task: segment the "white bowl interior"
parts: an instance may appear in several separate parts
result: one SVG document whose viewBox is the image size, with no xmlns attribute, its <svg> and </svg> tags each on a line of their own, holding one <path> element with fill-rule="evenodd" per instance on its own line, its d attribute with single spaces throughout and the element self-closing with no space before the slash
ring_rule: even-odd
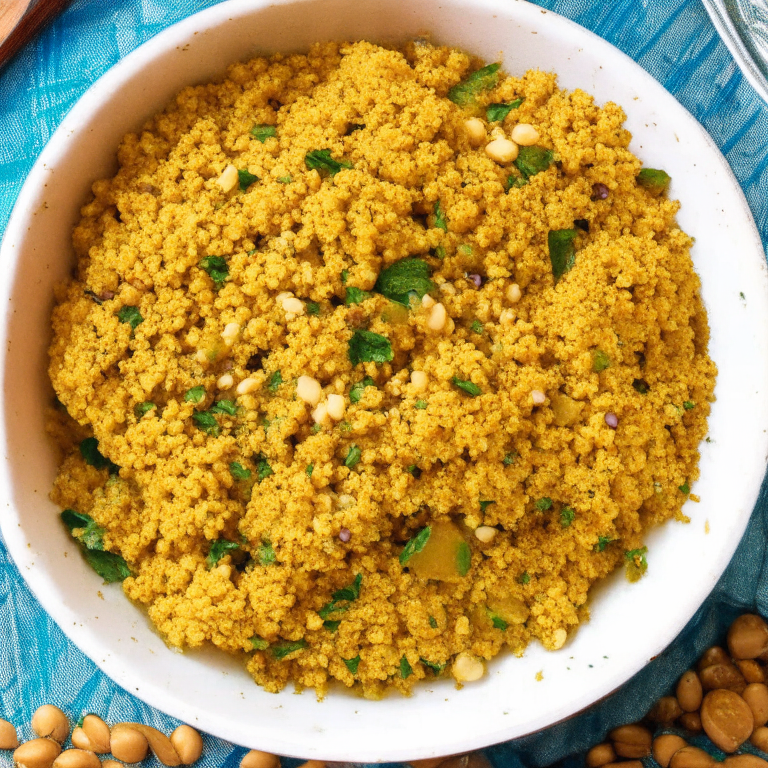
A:
<svg viewBox="0 0 768 768">
<path fill-rule="evenodd" d="M 738 185 L 714 144 L 698 124 L 660 85 L 616 49 L 573 23 L 528 3 L 499 0 L 308 0 L 268 4 L 262 0 L 239 0 L 218 5 L 161 33 L 103 76 L 71 111 L 42 154 L 20 196 L 0 252 L 4 267 L 2 335 L 4 402 L 2 429 L 5 460 L 0 468 L 3 536 L 23 576 L 64 632 L 114 680 L 157 708 L 232 742 L 288 755 L 346 761 L 393 761 L 460 752 L 530 733 L 575 713 L 623 683 L 673 639 L 717 581 L 741 538 L 759 489 L 768 454 L 768 281 L 761 243 Z M 679 225 L 696 238 L 693 254 L 712 328 L 710 351 L 720 370 L 710 422 L 711 443 L 702 444 L 701 479 L 694 488 L 703 501 L 685 505 L 691 525 L 672 523 L 649 534 L 648 574 L 633 586 L 619 573 L 594 592 L 591 619 L 559 653 L 532 646 L 521 660 L 507 655 L 492 661 L 485 679 L 458 692 L 448 679 L 419 688 L 408 700 L 395 695 L 374 703 L 337 690 L 318 703 L 313 693 L 268 695 L 253 683 L 237 661 L 216 652 L 172 654 L 117 586 L 105 587 L 79 556 L 47 496 L 55 474 L 55 457 L 44 435 L 43 412 L 52 395 L 46 374 L 52 284 L 68 275 L 73 259 L 69 236 L 92 181 L 115 170 L 115 148 L 125 132 L 162 107 L 182 86 L 214 78 L 231 62 L 262 52 L 301 50 L 319 39 L 403 40 L 424 33 L 494 61 L 502 57 L 506 70 L 515 74 L 534 67 L 559 73 L 561 87 L 585 89 L 601 103 L 613 99 L 626 109 L 635 152 L 648 166 L 665 168 L 673 178 L 671 194 L 683 202 Z"/>
</svg>

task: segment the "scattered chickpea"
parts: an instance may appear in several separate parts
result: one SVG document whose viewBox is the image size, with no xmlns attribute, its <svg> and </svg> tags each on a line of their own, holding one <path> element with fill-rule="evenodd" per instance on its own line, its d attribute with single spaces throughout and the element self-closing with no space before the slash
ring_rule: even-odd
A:
<svg viewBox="0 0 768 768">
<path fill-rule="evenodd" d="M 675 734 L 663 734 L 654 739 L 652 749 L 652 755 L 655 761 L 663 768 L 668 768 L 670 761 L 675 753 L 687 746 L 687 742 L 681 737 Z"/>
<path fill-rule="evenodd" d="M 411 384 L 418 392 L 422 392 L 426 390 L 428 382 L 428 378 L 426 373 L 422 371 L 412 371 L 410 378 Z"/>
<path fill-rule="evenodd" d="M 216 183 L 225 193 L 231 191 L 239 181 L 239 177 L 238 172 L 235 166 L 231 164 L 228 164 L 217 180 Z"/>
<path fill-rule="evenodd" d="M 517 283 L 511 283 L 507 288 L 506 292 L 506 296 L 509 302 L 514 304 L 520 301 L 522 294 L 520 287 Z"/>
<path fill-rule="evenodd" d="M 683 711 L 688 712 L 692 712 L 696 711 L 700 708 L 703 696 L 703 689 L 699 678 L 695 671 L 689 670 L 681 676 L 676 689 L 676 697 Z"/>
<path fill-rule="evenodd" d="M 101 762 L 94 752 L 75 748 L 65 750 L 52 762 L 52 768 L 101 768 Z"/>
<path fill-rule="evenodd" d="M 220 390 L 225 390 L 229 389 L 233 386 L 234 382 L 233 376 L 230 374 L 223 374 L 217 381 L 217 388 Z"/>
<path fill-rule="evenodd" d="M 83 722 L 81 728 L 88 742 L 86 746 L 75 745 L 82 749 L 86 749 L 94 752 L 98 754 L 105 754 L 110 752 L 110 732 L 109 727 L 102 718 L 94 714 L 88 714 L 83 718 Z M 74 733 L 73 735 L 73 745 L 74 743 Z"/>
<path fill-rule="evenodd" d="M 539 132 L 532 125 L 522 123 L 515 126 L 512 130 L 510 136 L 512 141 L 521 146 L 530 146 L 536 144 L 540 138 Z"/>
<path fill-rule="evenodd" d="M 429 317 L 427 321 L 427 327 L 433 331 L 441 331 L 445 327 L 447 319 L 447 313 L 443 303 L 436 303 L 431 309 Z"/>
<path fill-rule="evenodd" d="M 744 614 L 736 619 L 730 627 L 727 638 L 728 649 L 734 659 L 754 659 L 768 652 L 768 624 L 759 616 L 752 614 Z"/>
<path fill-rule="evenodd" d="M 546 396 L 544 392 L 540 390 L 531 390 L 531 398 L 534 405 L 542 405 L 546 400 Z"/>
<path fill-rule="evenodd" d="M 460 652 L 456 658 L 452 666 L 452 673 L 457 682 L 462 683 L 476 681 L 483 677 L 485 670 L 483 663 L 473 655 L 465 652 Z"/>
<path fill-rule="evenodd" d="M 339 421 L 343 418 L 346 408 L 346 403 L 344 397 L 338 394 L 329 394 L 326 401 L 326 410 L 329 417 L 335 421 Z"/>
<path fill-rule="evenodd" d="M 692 746 L 686 746 L 675 752 L 671 757 L 668 768 L 709 768 L 714 765 L 714 759 L 705 750 Z"/>
<path fill-rule="evenodd" d="M 632 758 L 641 758 L 646 757 L 650 754 L 652 745 L 652 734 L 648 729 L 640 725 L 634 724 L 630 724 L 613 729 L 609 735 L 612 741 L 617 755 L 621 757 Z"/>
<path fill-rule="evenodd" d="M 297 385 L 297 396 L 306 403 L 314 407 L 319 403 L 322 395 L 322 388 L 319 382 L 315 379 L 309 376 L 303 375 L 298 378 Z"/>
<path fill-rule="evenodd" d="M 505 138 L 498 138 L 486 144 L 485 152 L 491 159 L 500 164 L 507 164 L 512 162 L 517 158 L 519 150 L 517 144 Z"/>
<path fill-rule="evenodd" d="M 0 750 L 8 750 L 18 748 L 18 737 L 14 726 L 9 722 L 3 719 L 0 719 Z"/>
<path fill-rule="evenodd" d="M 194 729 L 187 725 L 180 725 L 171 733 L 170 738 L 171 743 L 175 749 L 184 765 L 190 765 L 199 759 L 203 750 L 203 740 L 199 733 Z"/>
<path fill-rule="evenodd" d="M 249 394 L 254 391 L 258 388 L 258 382 L 255 378 L 248 377 L 240 382 L 236 389 L 236 394 L 241 395 Z"/>
<path fill-rule="evenodd" d="M 768 752 L 768 727 L 763 726 L 755 729 L 750 738 L 750 743 L 759 749 L 764 752 Z"/>
<path fill-rule="evenodd" d="M 64 742 L 69 734 L 69 720 L 61 709 L 53 705 L 43 705 L 34 712 L 31 722 L 32 729 L 37 736 L 42 737 L 47 737 L 54 740 L 60 744 Z"/>
<path fill-rule="evenodd" d="M 481 119 L 474 117 L 464 121 L 464 127 L 468 137 L 469 143 L 473 146 L 477 147 L 482 145 L 487 138 L 487 134 L 485 125 Z"/>
<path fill-rule="evenodd" d="M 57 742 L 49 738 L 39 738 L 26 742 L 18 747 L 13 754 L 13 764 L 27 768 L 51 768 L 54 760 L 58 757 L 61 752 L 61 747 Z"/>
<path fill-rule="evenodd" d="M 297 767 L 300 768 L 325 768 L 326 764 L 324 761 L 316 760 L 308 760 Z"/>
<path fill-rule="evenodd" d="M 101 762 L 101 768 L 125 768 L 124 764 L 113 759 L 108 759 Z"/>
<path fill-rule="evenodd" d="M 145 758 L 149 748 L 148 742 L 145 736 L 135 729 L 126 724 L 116 724 L 111 730 L 111 751 L 114 757 L 121 761 L 128 763 L 133 763 L 140 762 Z"/>
<path fill-rule="evenodd" d="M 243 757 L 240 763 L 240 768 L 280 768 L 280 758 L 273 754 L 257 750 L 251 750 Z"/>
<path fill-rule="evenodd" d="M 602 743 L 593 747 L 587 752 L 585 760 L 587 768 L 599 768 L 616 760 L 616 755 L 610 743 Z"/>
<path fill-rule="evenodd" d="M 473 531 L 478 540 L 484 543 L 490 543 L 494 539 L 498 532 L 496 528 L 489 526 L 480 526 Z"/>
</svg>

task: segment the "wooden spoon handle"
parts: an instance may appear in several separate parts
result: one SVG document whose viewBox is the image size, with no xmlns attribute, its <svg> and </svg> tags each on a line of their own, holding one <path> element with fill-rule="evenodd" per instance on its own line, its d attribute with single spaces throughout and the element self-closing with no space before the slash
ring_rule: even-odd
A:
<svg viewBox="0 0 768 768">
<path fill-rule="evenodd" d="M 35 4 L 34 0 L 11 0 L 10 4 L 4 2 L 0 14 L 0 69 L 50 21 L 63 10 L 72 0 L 38 0 Z"/>
</svg>

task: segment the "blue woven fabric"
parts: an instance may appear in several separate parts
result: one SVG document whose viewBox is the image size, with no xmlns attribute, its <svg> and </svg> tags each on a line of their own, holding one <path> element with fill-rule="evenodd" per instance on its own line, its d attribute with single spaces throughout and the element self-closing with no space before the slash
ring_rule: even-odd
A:
<svg viewBox="0 0 768 768">
<path fill-rule="evenodd" d="M 768 242 L 768 108 L 747 84 L 698 0 L 538 0 L 537 4 L 571 18 L 619 47 L 655 77 L 703 124 L 726 157 L 744 190 L 765 246 Z M 162 29 L 192 13 L 214 4 L 215 0 L 78 0 L 0 74 L 0 231 L 2 235 L 25 176 L 65 113 L 95 80 L 122 57 Z M 766 570 L 766 527 L 768 523 L 768 489 L 764 486 L 752 521 L 734 559 L 711 596 L 670 648 L 613 696 L 574 719 L 517 742 L 489 748 L 487 754 L 496 767 L 543 766 L 565 758 L 567 764 L 579 762 L 575 756 L 600 739 L 613 726 L 639 718 L 743 608 L 756 609 L 768 616 L 768 574 Z M 0 716 L 20 725 L 20 736 L 29 739 L 31 713 L 42 703 L 57 702 L 74 718 L 87 711 L 98 712 L 109 721 L 141 721 L 169 732 L 178 724 L 120 689 L 72 645 L 36 602 L 0 541 Z M 208 736 L 202 766 L 237 766 L 244 750 Z M 299 762 L 284 761 L 289 768 Z"/>
</svg>

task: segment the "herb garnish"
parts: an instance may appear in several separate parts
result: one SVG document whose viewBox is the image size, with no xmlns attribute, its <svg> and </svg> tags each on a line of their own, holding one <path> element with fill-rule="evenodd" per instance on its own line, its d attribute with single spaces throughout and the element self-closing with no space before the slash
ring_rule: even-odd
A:
<svg viewBox="0 0 768 768">
<path fill-rule="evenodd" d="M 459 106 L 464 107 L 474 105 L 479 94 L 483 91 L 489 90 L 495 87 L 498 81 L 498 71 L 500 67 L 500 63 L 493 63 L 471 73 L 466 79 L 455 85 L 448 92 L 447 97 Z"/>
<path fill-rule="evenodd" d="M 361 658 L 358 654 L 357 656 L 351 659 L 342 659 L 347 668 L 352 675 L 356 675 Z"/>
<path fill-rule="evenodd" d="M 267 566 L 274 564 L 276 560 L 276 554 L 271 542 L 265 539 L 262 542 L 257 551 L 257 555 L 260 565 Z"/>
<path fill-rule="evenodd" d="M 361 450 L 358 446 L 353 444 L 349 448 L 347 455 L 344 462 L 345 466 L 351 469 L 359 463 L 362 454 Z"/>
<path fill-rule="evenodd" d="M 533 176 L 548 169 L 554 159 L 554 154 L 551 150 L 536 146 L 521 146 L 517 157 L 514 164 L 520 172 L 523 178 L 527 181 Z"/>
<path fill-rule="evenodd" d="M 691 401 L 685 401 L 683 404 L 684 409 L 687 410 L 691 410 L 695 407 L 695 403 Z"/>
<path fill-rule="evenodd" d="M 237 406 L 230 400 L 222 399 L 213 404 L 209 410 L 210 413 L 220 413 L 235 416 L 237 412 Z"/>
<path fill-rule="evenodd" d="M 229 465 L 230 472 L 233 478 L 238 481 L 247 480 L 251 477 L 251 470 L 244 467 L 238 462 L 231 462 Z"/>
<path fill-rule="evenodd" d="M 374 286 L 373 290 L 391 300 L 408 307 L 410 303 L 410 296 L 413 295 L 420 300 L 426 294 L 435 289 L 435 284 L 429 279 L 430 271 L 429 265 L 421 259 L 415 258 L 406 258 L 392 264 L 381 272 Z"/>
<path fill-rule="evenodd" d="M 527 571 L 526 571 L 519 576 L 517 580 L 521 585 L 526 585 L 530 583 L 531 578 Z"/>
<path fill-rule="evenodd" d="M 654 194 L 660 194 L 666 191 L 671 181 L 671 177 L 664 171 L 650 168 L 643 168 L 636 177 L 637 184 L 647 189 Z"/>
<path fill-rule="evenodd" d="M 564 229 L 560 230 L 550 230 L 548 234 L 548 243 L 550 259 L 555 283 L 566 273 L 572 269 L 575 263 L 575 248 L 573 241 L 577 235 L 576 230 L 570 229 Z"/>
<path fill-rule="evenodd" d="M 353 168 L 353 164 L 345 160 L 338 161 L 333 159 L 329 149 L 309 151 L 305 157 L 305 164 L 308 170 L 316 169 L 323 176 L 333 176 L 343 169 L 349 169 Z"/>
<path fill-rule="evenodd" d="M 551 498 L 547 497 L 543 497 L 536 501 L 535 504 L 536 509 L 540 511 L 546 511 L 552 508 L 553 502 Z"/>
<path fill-rule="evenodd" d="M 489 105 L 486 109 L 486 117 L 488 122 L 492 122 L 503 121 L 507 116 L 511 110 L 519 108 L 523 102 L 525 98 L 518 98 L 510 102 L 504 103 L 494 103 Z"/>
<path fill-rule="evenodd" d="M 488 612 L 493 626 L 498 629 L 502 631 L 506 630 L 510 624 L 494 613 L 489 610 Z"/>
<path fill-rule="evenodd" d="M 331 594 L 333 598 L 318 611 L 318 615 L 325 620 L 332 614 L 336 612 L 345 612 L 349 610 L 349 606 L 338 606 L 338 602 L 350 602 L 355 600 L 359 597 L 362 579 L 362 573 L 358 573 L 353 583 Z"/>
<path fill-rule="evenodd" d="M 495 500 L 480 500 L 479 503 L 482 512 L 484 513 L 488 507 L 489 506 L 497 503 L 496 502 Z"/>
<path fill-rule="evenodd" d="M 106 457 L 102 455 L 98 448 L 98 440 L 94 437 L 89 437 L 80 442 L 79 449 L 82 457 L 86 463 L 99 470 L 104 469 L 108 469 L 109 473 L 113 475 L 119 472 L 120 467 Z"/>
<path fill-rule="evenodd" d="M 196 426 L 205 433 L 211 436 L 217 437 L 221 431 L 218 423 L 213 414 L 208 411 L 199 411 L 192 414 L 192 418 Z"/>
<path fill-rule="evenodd" d="M 400 661 L 399 665 L 400 675 L 402 679 L 405 679 L 414 673 L 405 655 L 403 655 Z"/>
<path fill-rule="evenodd" d="M 283 382 L 282 376 L 280 370 L 277 370 L 272 373 L 267 384 L 267 388 L 270 393 L 275 394 L 280 386 Z"/>
<path fill-rule="evenodd" d="M 415 553 L 421 552 L 429 539 L 431 534 L 431 526 L 426 526 L 415 536 L 408 541 L 405 546 L 399 557 L 400 565 L 405 565 Z"/>
<path fill-rule="evenodd" d="M 367 376 L 360 381 L 355 383 L 350 389 L 349 398 L 352 403 L 358 403 L 362 397 L 365 389 L 368 387 L 376 387 L 374 380 L 371 377 Z"/>
<path fill-rule="evenodd" d="M 451 380 L 452 384 L 472 397 L 478 397 L 482 392 L 479 386 L 468 380 L 460 380 L 457 376 L 453 376 Z"/>
<path fill-rule="evenodd" d="M 116 314 L 120 322 L 129 324 L 133 332 L 144 320 L 137 306 L 123 306 Z"/>
<path fill-rule="evenodd" d="M 353 286 L 349 286 L 346 288 L 345 303 L 349 305 L 359 304 L 371 296 L 369 292 Z"/>
<path fill-rule="evenodd" d="M 353 367 L 362 362 L 374 362 L 379 364 L 391 361 L 394 357 L 390 342 L 385 336 L 365 330 L 356 329 L 348 343 L 348 355 Z"/>
<path fill-rule="evenodd" d="M 256 466 L 258 482 L 260 483 L 267 477 L 274 474 L 274 472 L 269 463 L 266 457 L 263 453 L 259 453 L 256 457 Z"/>
<path fill-rule="evenodd" d="M 477 334 L 482 334 L 484 329 L 483 328 L 483 324 L 477 319 L 473 321 L 470 327 L 471 331 Z"/>
<path fill-rule="evenodd" d="M 206 558 L 206 564 L 209 570 L 216 566 L 223 556 L 229 552 L 240 549 L 240 544 L 224 539 L 217 539 L 211 543 L 209 553 Z"/>
<path fill-rule="evenodd" d="M 592 368 L 593 372 L 601 372 L 607 369 L 611 364 L 609 356 L 603 350 L 595 349 L 592 354 Z"/>
<path fill-rule="evenodd" d="M 274 125 L 262 124 L 255 124 L 250 131 L 251 134 L 262 143 L 266 142 L 267 138 L 276 136 L 276 128 Z"/>
<path fill-rule="evenodd" d="M 249 639 L 249 640 L 254 650 L 261 651 L 266 650 L 269 646 L 269 642 L 257 635 L 255 635 Z"/>
<path fill-rule="evenodd" d="M 315 464 L 312 463 L 308 464 L 305 470 L 306 475 L 311 479 L 312 475 L 314 469 L 314 465 Z"/>
<path fill-rule="evenodd" d="M 144 401 L 146 402 L 139 403 L 134 406 L 134 414 L 137 420 L 139 420 L 147 413 L 152 410 L 156 408 L 156 404 L 148 401 Z"/>
<path fill-rule="evenodd" d="M 563 507 L 560 512 L 560 523 L 562 528 L 566 528 L 570 526 L 575 518 L 575 509 L 568 507 Z"/>
<path fill-rule="evenodd" d="M 633 388 L 639 393 L 645 395 L 650 391 L 650 387 L 646 381 L 642 379 L 634 379 L 632 383 Z"/>
<path fill-rule="evenodd" d="M 341 620 L 327 620 L 323 622 L 323 627 L 332 633 L 336 632 L 340 626 Z"/>
<path fill-rule="evenodd" d="M 678 487 L 678 490 L 682 493 L 686 495 L 690 494 L 690 487 L 688 482 L 686 481 L 685 483 Z"/>
<path fill-rule="evenodd" d="M 438 624 L 436 619 L 435 618 L 435 617 L 430 615 L 429 618 L 429 623 L 430 627 L 434 629 L 438 628 Z"/>
<path fill-rule="evenodd" d="M 471 552 L 468 544 L 463 540 L 459 545 L 456 556 L 456 565 L 458 573 L 463 577 L 468 573 L 471 565 Z"/>
<path fill-rule="evenodd" d="M 229 277 L 229 268 L 225 258 L 218 256 L 205 256 L 198 264 L 199 268 L 203 269 L 210 277 L 213 281 L 216 289 L 220 289 Z"/>
<path fill-rule="evenodd" d="M 306 305 L 306 311 L 308 315 L 319 316 L 320 312 L 320 307 L 319 303 L 309 301 Z"/>
<path fill-rule="evenodd" d="M 415 401 L 414 407 L 417 409 L 423 410 L 427 409 L 428 405 L 428 401 L 421 399 L 419 399 Z"/>
<path fill-rule="evenodd" d="M 513 465 L 518 454 L 514 453 L 507 453 L 504 458 L 502 462 L 504 466 L 508 466 Z"/>
<path fill-rule="evenodd" d="M 447 219 L 441 205 L 441 201 L 438 199 L 435 203 L 434 207 L 434 211 L 435 219 L 434 224 L 435 228 L 437 228 L 447 232 Z"/>
<path fill-rule="evenodd" d="M 442 664 L 428 661 L 422 657 L 420 659 L 421 663 L 432 671 L 435 675 L 439 675 L 445 669 L 447 662 Z"/>
<path fill-rule="evenodd" d="M 278 660 L 282 660 L 295 652 L 306 648 L 307 644 L 306 640 L 302 639 L 294 642 L 285 642 L 274 645 L 271 648 L 271 652 L 274 658 Z"/>
<path fill-rule="evenodd" d="M 184 402 L 191 402 L 196 404 L 200 402 L 205 396 L 205 390 L 204 386 L 200 385 L 190 389 L 185 393 L 184 398 Z"/>
<path fill-rule="evenodd" d="M 239 169 L 238 172 L 239 186 L 241 191 L 245 191 L 254 183 L 260 180 L 259 177 L 251 173 L 246 169 Z"/>
<path fill-rule="evenodd" d="M 608 544 L 612 543 L 615 539 L 605 536 L 599 536 L 597 544 L 595 546 L 596 552 L 603 552 Z"/>
</svg>

